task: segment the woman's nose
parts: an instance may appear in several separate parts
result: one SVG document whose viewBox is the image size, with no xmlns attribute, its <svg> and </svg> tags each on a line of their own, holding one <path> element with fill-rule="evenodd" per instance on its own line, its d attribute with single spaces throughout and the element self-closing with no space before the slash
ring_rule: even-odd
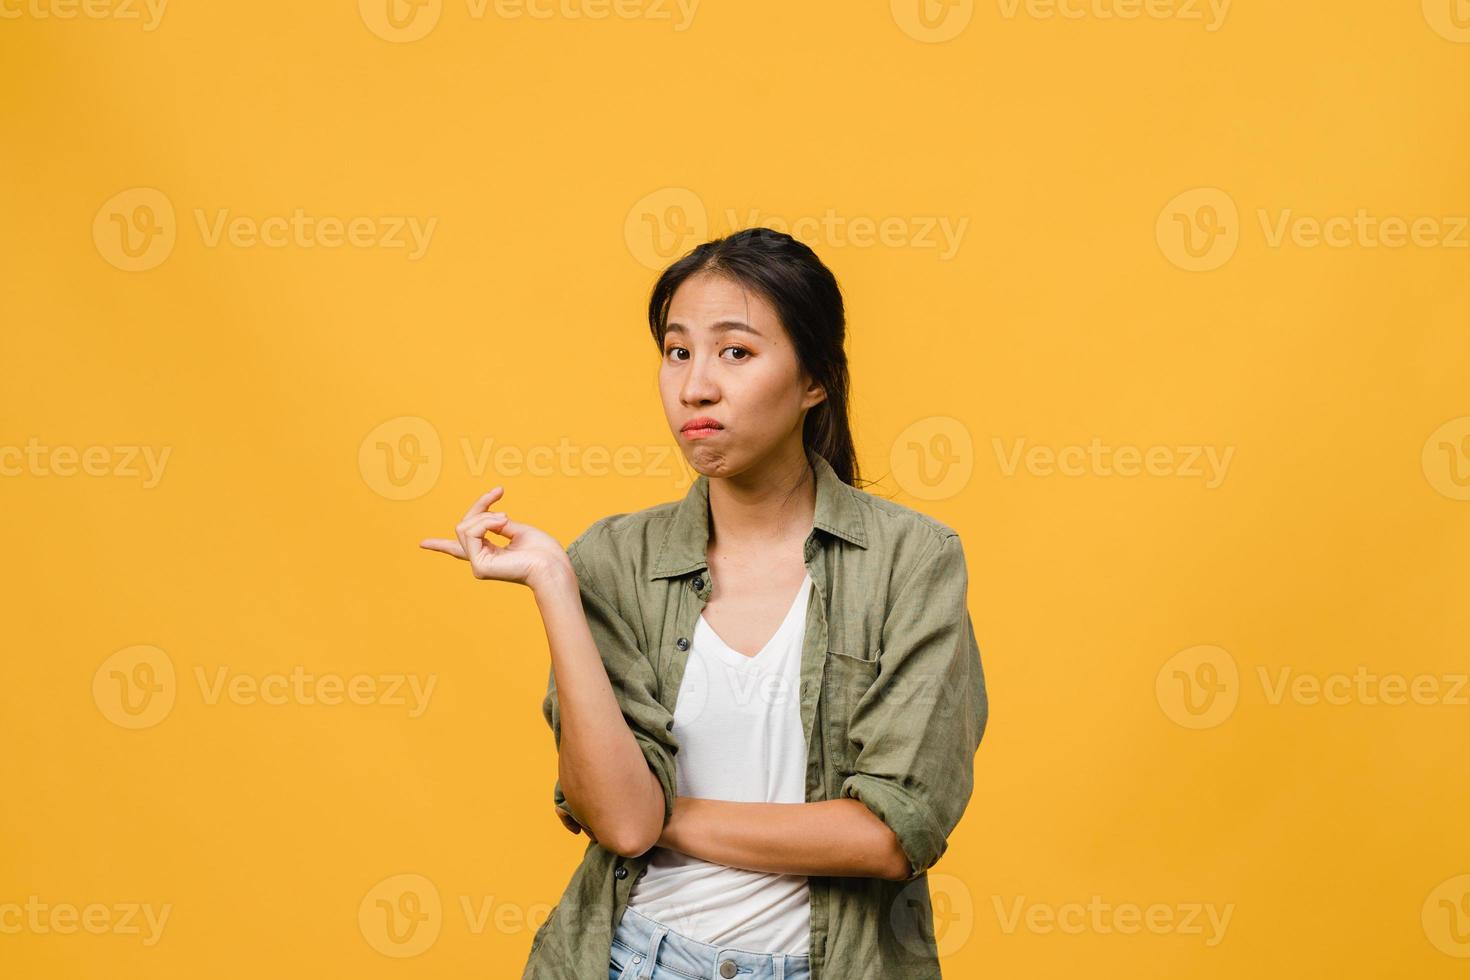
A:
<svg viewBox="0 0 1470 980">
<path fill-rule="evenodd" d="M 706 361 L 696 357 L 691 363 L 688 371 L 685 376 L 681 392 L 682 397 L 686 402 L 701 403 L 711 401 L 718 397 L 718 387 L 713 378 L 710 367 Z"/>
</svg>

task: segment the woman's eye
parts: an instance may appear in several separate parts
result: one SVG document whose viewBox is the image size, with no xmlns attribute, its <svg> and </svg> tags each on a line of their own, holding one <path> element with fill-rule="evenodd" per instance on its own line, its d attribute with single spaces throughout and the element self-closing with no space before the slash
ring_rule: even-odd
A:
<svg viewBox="0 0 1470 980">
<path fill-rule="evenodd" d="M 736 351 L 742 356 L 730 358 L 737 361 L 746 359 L 752 353 L 746 348 L 735 345 L 731 345 L 722 349 L 722 353 L 729 351 Z M 680 347 L 671 347 L 665 352 L 665 356 L 677 361 L 687 360 L 687 357 L 683 358 L 676 356 L 681 353 L 686 355 L 689 353 L 687 349 Z"/>
</svg>

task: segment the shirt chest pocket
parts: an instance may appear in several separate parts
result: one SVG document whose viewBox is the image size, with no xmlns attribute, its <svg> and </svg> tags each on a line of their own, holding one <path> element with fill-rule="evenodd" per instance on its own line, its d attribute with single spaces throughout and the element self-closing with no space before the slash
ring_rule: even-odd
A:
<svg viewBox="0 0 1470 980">
<path fill-rule="evenodd" d="M 877 678 L 879 671 L 879 650 L 875 648 L 868 656 L 860 656 L 829 648 L 826 654 L 822 685 L 823 729 L 827 750 L 839 775 L 851 774 L 859 749 L 849 738 L 849 729 L 858 704 Z"/>
</svg>

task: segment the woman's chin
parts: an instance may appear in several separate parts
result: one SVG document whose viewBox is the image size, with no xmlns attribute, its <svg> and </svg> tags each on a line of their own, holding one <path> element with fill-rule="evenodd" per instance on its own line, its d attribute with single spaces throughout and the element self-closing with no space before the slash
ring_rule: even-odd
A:
<svg viewBox="0 0 1470 980">
<path fill-rule="evenodd" d="M 696 444 L 685 446 L 685 457 L 690 467 L 700 474 L 709 477 L 722 477 L 728 474 L 729 468 L 726 453 Z"/>
</svg>

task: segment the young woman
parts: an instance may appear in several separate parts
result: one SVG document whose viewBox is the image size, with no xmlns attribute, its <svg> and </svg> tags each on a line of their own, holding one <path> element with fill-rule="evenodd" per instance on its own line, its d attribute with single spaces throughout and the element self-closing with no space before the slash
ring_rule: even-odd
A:
<svg viewBox="0 0 1470 980">
<path fill-rule="evenodd" d="M 916 980 L 940 977 L 926 872 L 940 856 L 972 793 L 973 763 L 989 714 L 983 674 L 966 598 L 967 568 L 957 532 L 929 516 L 856 488 L 858 469 L 849 425 L 844 306 L 836 279 L 809 248 L 788 235 L 759 227 L 702 244 L 665 271 L 652 291 L 648 321 L 661 354 L 658 387 L 669 424 L 697 478 L 682 500 L 600 519 L 566 548 L 539 530 L 490 509 L 504 492 L 497 486 L 470 506 L 453 539 L 428 539 L 421 546 L 467 560 L 477 578 L 523 583 L 532 589 L 546 629 L 552 661 L 543 710 L 559 752 L 556 815 L 592 838 L 560 901 L 535 935 L 522 980 L 691 980 Z M 483 540 L 488 531 L 509 539 L 503 546 Z"/>
</svg>

